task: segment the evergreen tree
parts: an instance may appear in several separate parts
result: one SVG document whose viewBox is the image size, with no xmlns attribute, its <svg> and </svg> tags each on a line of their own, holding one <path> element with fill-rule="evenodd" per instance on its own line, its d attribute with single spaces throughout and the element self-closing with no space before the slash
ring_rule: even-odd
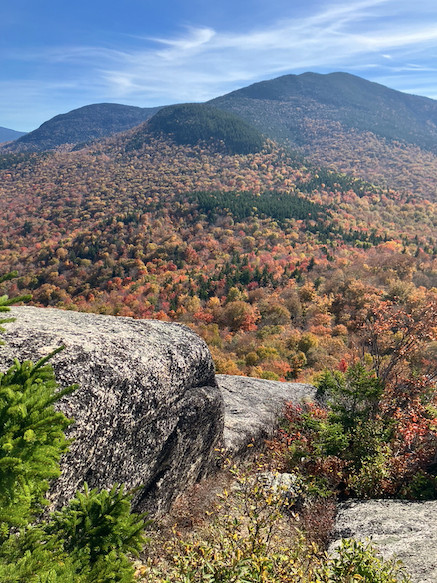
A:
<svg viewBox="0 0 437 583">
<path fill-rule="evenodd" d="M 17 359 L 6 373 L 0 373 L 0 532 L 3 537 L 8 535 L 11 527 L 24 526 L 46 503 L 45 496 L 50 480 L 59 476 L 59 463 L 61 455 L 67 450 L 68 442 L 63 432 L 71 422 L 60 412 L 55 411 L 53 404 L 62 397 L 75 389 L 74 385 L 59 391 L 52 367 L 47 364 L 48 359 L 60 351 L 62 346 L 35 364 L 27 360 L 21 364 Z"/>
</svg>

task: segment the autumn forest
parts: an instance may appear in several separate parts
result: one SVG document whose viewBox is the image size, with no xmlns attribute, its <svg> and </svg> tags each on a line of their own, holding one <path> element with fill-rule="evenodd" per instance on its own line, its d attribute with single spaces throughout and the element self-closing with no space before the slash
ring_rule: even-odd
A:
<svg viewBox="0 0 437 583">
<path fill-rule="evenodd" d="M 188 324 L 204 337 L 212 351 L 218 372 L 274 379 L 312 380 L 314 373 L 355 359 L 363 321 L 369 310 L 392 304 L 417 308 L 434 297 L 437 280 L 437 203 L 416 193 L 380 188 L 357 178 L 308 165 L 291 152 L 267 141 L 262 151 L 246 154 L 230 154 L 219 144 L 179 145 L 167 137 L 152 137 L 136 149 L 137 129 L 78 150 L 4 155 L 1 159 L 1 187 L 0 272 L 16 270 L 20 276 L 9 285 L 8 294 L 32 293 L 34 304 L 138 318 L 156 318 Z"/>
<path fill-rule="evenodd" d="M 218 373 L 315 384 L 317 395 L 315 403 L 287 404 L 257 468 L 292 475 L 292 513 L 283 512 L 284 499 L 255 484 L 242 522 L 216 507 L 205 540 L 192 533 L 185 543 L 179 531 L 167 541 L 158 537 L 144 552 L 143 521 L 129 514 L 130 504 L 116 485 L 110 492 L 84 491 L 73 504 L 120 502 L 124 510 L 108 531 L 122 525 L 133 534 L 128 553 L 143 549 L 142 564 L 135 569 L 120 549 L 106 566 L 65 550 L 63 527 L 58 529 L 56 568 L 72 571 L 72 581 L 126 581 L 196 581 L 222 581 L 225 572 L 235 581 L 309 582 L 361 580 L 395 582 L 398 569 L 352 539 L 339 553 L 348 560 L 344 576 L 336 574 L 337 562 L 325 554 L 333 526 L 336 499 L 357 498 L 437 499 L 437 201 L 435 183 L 437 172 L 433 114 L 426 100 L 415 121 L 407 98 L 383 94 L 385 107 L 375 107 L 369 128 L 347 126 L 353 111 L 342 105 L 337 109 L 310 100 L 304 117 L 297 119 L 307 100 L 301 96 L 300 109 L 288 94 L 275 110 L 276 92 L 302 81 L 287 77 L 272 85 L 258 84 L 231 98 L 228 111 L 199 103 L 130 112 L 130 123 L 124 107 L 89 106 L 58 117 L 28 135 L 0 148 L 0 311 L 5 311 L 13 298 L 28 296 L 33 305 L 143 319 L 156 319 L 188 325 L 207 342 Z M 11 530 L 0 549 L 11 582 L 27 581 L 34 568 L 22 551 L 22 535 Z M 266 541 L 285 516 L 302 521 L 287 532 L 301 532 L 284 551 L 281 536 L 272 554 Z M 337 79 L 363 109 L 368 100 L 361 92 L 361 81 L 337 74 Z M 38 570 L 51 569 L 53 549 L 48 549 L 44 566 L 37 554 L 49 539 L 44 528 L 33 551 Z M 412 117 L 401 119 L 399 140 L 391 136 L 395 97 Z M 2 392 L 7 407 L 11 393 L 23 398 L 12 369 L 0 378 L 10 383 Z M 288 112 L 283 125 L 290 134 L 279 140 L 264 128 L 280 128 L 281 111 Z M 7 503 L 21 512 L 22 505 L 14 503 L 15 481 Z M 12 422 L 26 409 L 10 407 Z M 239 109 L 251 99 L 255 101 L 240 119 Z M 137 124 L 138 116 L 151 118 L 127 130 L 123 123 Z M 228 477 L 253 484 L 231 469 Z M 7 463 L 21 462 L 5 449 Z M 220 504 L 233 504 L 225 489 Z M 413 141 L 404 141 L 411 122 Z M 322 83 L 318 76 L 309 76 L 310 83 Z M 119 558 L 127 571 L 119 574 Z"/>
</svg>

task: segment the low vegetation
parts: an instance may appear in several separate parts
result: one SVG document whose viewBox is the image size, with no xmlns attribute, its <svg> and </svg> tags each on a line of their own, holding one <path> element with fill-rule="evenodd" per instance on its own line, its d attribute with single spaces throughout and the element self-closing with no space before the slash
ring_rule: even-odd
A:
<svg viewBox="0 0 437 583">
<path fill-rule="evenodd" d="M 174 527 L 164 538 L 159 530 L 153 539 L 154 550 L 138 570 L 139 581 L 155 583 L 172 583 L 176 581 L 187 583 L 345 583 L 362 580 L 368 583 L 390 583 L 410 581 L 401 565 L 394 560 L 382 561 L 373 545 L 348 539 L 342 541 L 335 555 L 329 555 L 303 533 L 307 525 L 303 519 L 305 513 L 296 511 L 297 494 L 273 486 L 265 480 L 265 474 L 253 474 L 253 468 L 248 473 L 234 470 L 231 488 L 223 490 L 214 506 L 209 508 L 207 520 L 200 520 L 197 513 L 197 524 L 190 529 Z M 315 510 L 314 502 L 307 500 L 311 510 Z"/>
<path fill-rule="evenodd" d="M 363 498 L 394 497 L 420 500 L 437 498 L 437 361 L 435 357 L 437 326 L 437 302 L 419 305 L 407 312 L 406 307 L 387 301 L 384 306 L 368 313 L 360 333 L 361 346 L 357 347 L 357 354 L 363 355 L 348 365 L 344 363 L 343 370 L 326 371 L 317 378 L 318 395 L 328 407 L 308 403 L 302 406 L 288 406 L 281 432 L 271 445 L 286 470 L 302 473 L 315 489 L 326 495 L 332 493 Z"/>
</svg>

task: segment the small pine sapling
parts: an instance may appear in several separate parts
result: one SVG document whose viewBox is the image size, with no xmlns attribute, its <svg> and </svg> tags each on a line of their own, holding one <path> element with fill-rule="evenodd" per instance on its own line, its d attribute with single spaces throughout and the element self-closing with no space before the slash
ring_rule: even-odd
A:
<svg viewBox="0 0 437 583">
<path fill-rule="evenodd" d="M 47 362 L 61 350 L 62 346 L 34 364 L 30 361 L 19 362 L 16 358 L 11 368 L 0 374 L 0 580 L 4 583 L 106 583 L 133 583 L 134 571 L 126 553 L 137 555 L 146 541 L 143 535 L 146 517 L 131 514 L 130 496 L 124 492 L 123 486 L 116 485 L 109 491 L 89 490 L 85 484 L 84 493 L 78 493 L 65 508 L 36 524 L 31 524 L 47 503 L 46 494 L 50 481 L 60 475 L 60 459 L 70 443 L 63 432 L 73 421 L 54 408 L 55 403 L 75 390 L 75 385 L 62 389 L 57 384 L 53 369 Z M 0 312 L 7 312 L 11 304 L 27 297 L 10 299 L 3 295 L 0 299 Z M 0 318 L 0 326 L 9 321 L 14 318 Z M 0 282 L 12 278 L 14 274 L 1 277 Z"/>
<path fill-rule="evenodd" d="M 125 553 L 137 555 L 144 545 L 146 540 L 143 534 L 146 523 L 144 515 L 131 514 L 130 496 L 125 493 L 123 485 L 114 485 L 110 491 L 93 489 L 91 491 L 85 483 L 83 492 L 78 492 L 74 498 L 60 511 L 54 513 L 45 528 L 47 534 L 56 536 L 62 539 L 64 551 L 81 566 L 79 570 L 84 568 L 99 572 L 110 563 L 115 561 L 118 565 L 117 569 L 129 574 L 133 570 Z"/>
<path fill-rule="evenodd" d="M 50 480 L 60 476 L 59 463 L 60 457 L 67 449 L 69 443 L 63 432 L 72 421 L 66 418 L 62 412 L 55 411 L 53 406 L 56 401 L 75 390 L 75 385 L 59 391 L 52 368 L 46 362 L 63 348 L 61 347 L 34 364 L 28 361 L 21 363 L 17 360 L 5 373 L 0 373 L 0 530 L 2 537 L 7 536 L 11 528 L 26 525 L 46 504 L 45 496 Z"/>
</svg>

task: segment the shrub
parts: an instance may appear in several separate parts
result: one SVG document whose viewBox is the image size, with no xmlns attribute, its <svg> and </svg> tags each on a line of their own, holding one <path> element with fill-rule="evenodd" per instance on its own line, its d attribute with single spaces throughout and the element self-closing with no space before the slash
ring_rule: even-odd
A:
<svg viewBox="0 0 437 583">
<path fill-rule="evenodd" d="M 141 580 L 148 583 L 282 583 L 350 583 L 354 581 L 364 581 L 368 583 L 392 583 L 409 581 L 400 564 L 393 561 L 385 561 L 378 556 L 375 549 L 369 545 L 349 539 L 343 540 L 335 554 L 329 556 L 318 548 L 315 542 L 309 543 L 299 530 L 300 520 L 293 512 L 296 500 L 295 494 L 276 488 L 273 482 L 265 481 L 261 476 L 241 473 L 236 475 L 236 482 L 232 488 L 224 491 L 219 495 L 219 503 L 211 512 L 212 518 L 208 524 L 184 536 L 174 528 L 172 538 L 163 543 L 162 551 L 138 570 Z M 331 524 L 329 517 L 325 516 L 324 520 Z M 320 507 L 312 505 L 313 512 Z M 327 525 L 320 525 L 323 530 Z"/>
<path fill-rule="evenodd" d="M 2 295 L 0 298 L 0 313 L 4 313 L 9 311 L 9 306 L 15 303 L 22 301 L 28 301 L 31 297 L 28 295 L 24 295 L 17 298 L 10 298 L 6 295 Z M 17 272 L 10 272 L 10 273 L 0 276 L 0 284 L 4 282 L 14 278 L 18 275 Z M 0 317 L 0 333 L 5 331 L 3 324 L 14 321 L 14 318 L 8 318 Z M 0 344 L 2 344 L 1 340 Z"/>
<path fill-rule="evenodd" d="M 339 422 L 346 430 L 355 427 L 357 422 L 375 418 L 378 410 L 378 406 L 383 390 L 382 384 L 374 373 L 368 371 L 360 362 L 349 367 L 345 373 L 338 371 L 326 371 L 322 374 L 317 383 L 317 395 L 327 400 L 333 414 L 332 418 Z"/>
<path fill-rule="evenodd" d="M 112 552 L 125 572 L 131 569 L 125 553 L 138 554 L 145 542 L 143 532 L 145 524 L 143 517 L 130 513 L 130 499 L 124 492 L 123 486 L 116 485 L 109 491 L 90 490 L 85 483 L 83 493 L 78 492 L 65 508 L 53 514 L 44 529 L 47 534 L 57 536 L 63 540 L 63 548 L 75 561 L 94 567 Z"/>
<path fill-rule="evenodd" d="M 213 518 L 205 529 L 182 539 L 175 530 L 173 538 L 164 545 L 164 552 L 157 564 L 149 563 L 143 570 L 144 581 L 151 583 L 172 583 L 176 581 L 187 583 L 282 583 L 309 582 L 319 563 L 319 555 L 315 547 L 306 545 L 305 540 L 292 525 L 292 517 L 288 513 L 290 505 L 283 493 L 267 486 L 263 480 L 249 474 L 239 474 L 232 490 L 224 490 L 219 496 L 219 502 L 214 511 Z"/>
<path fill-rule="evenodd" d="M 355 364 L 344 371 L 325 371 L 320 377 L 317 384 L 318 395 L 328 406 L 327 410 L 308 403 L 300 407 L 288 404 L 284 416 L 284 421 L 279 439 L 288 471 L 302 471 L 317 493 L 325 495 L 331 491 L 343 495 L 353 494 L 368 497 L 382 496 L 392 492 L 393 488 L 390 439 L 392 434 L 393 426 L 381 417 L 379 407 L 382 390 L 380 381 L 361 364 Z"/>
<path fill-rule="evenodd" d="M 60 456 L 66 451 L 68 444 L 63 431 L 71 422 L 60 412 L 55 411 L 53 404 L 62 397 L 75 389 L 74 385 L 59 391 L 52 368 L 47 363 L 48 359 L 61 350 L 62 346 L 35 364 L 29 361 L 21 363 L 17 361 L 4 373 L 0 373 L 0 529 L 3 537 L 8 536 L 11 528 L 25 525 L 40 511 L 46 502 L 45 495 L 49 485 L 49 480 L 60 476 L 59 465 Z"/>
<path fill-rule="evenodd" d="M 142 532 L 145 525 L 143 517 L 130 514 L 130 498 L 123 491 L 122 487 L 114 486 L 110 492 L 85 489 L 84 493 L 78 493 L 65 508 L 51 516 L 48 520 L 26 528 L 8 538 L 0 547 L 0 580 L 4 583 L 52 582 L 73 583 L 134 583 L 134 569 L 127 554 L 138 554 L 145 541 Z"/>
<path fill-rule="evenodd" d="M 323 570 L 322 581 L 341 583 L 348 583 L 354 581 L 362 581 L 368 583 L 390 583 L 403 582 L 408 583 L 410 579 L 403 569 L 401 563 L 395 560 L 384 560 L 378 556 L 375 547 L 368 543 L 364 543 L 351 539 L 343 539 L 337 551 L 335 556 L 329 559 L 326 566 Z"/>
</svg>

